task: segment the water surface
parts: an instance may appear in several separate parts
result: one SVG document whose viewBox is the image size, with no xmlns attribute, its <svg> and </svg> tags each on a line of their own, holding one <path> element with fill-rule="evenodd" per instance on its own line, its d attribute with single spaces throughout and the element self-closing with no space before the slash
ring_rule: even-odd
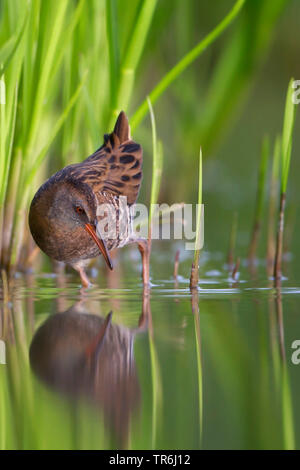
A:
<svg viewBox="0 0 300 470">
<path fill-rule="evenodd" d="M 2 363 L 0 367 L 0 444 L 2 448 L 34 449 L 181 448 L 195 449 L 226 448 L 299 448 L 299 407 L 300 367 L 292 362 L 292 343 L 300 337 L 300 287 L 291 279 L 283 279 L 281 289 L 274 289 L 262 263 L 252 272 L 242 264 L 239 282 L 232 282 L 220 254 L 203 253 L 200 270 L 201 276 L 198 292 L 191 296 L 188 277 L 190 262 L 188 258 L 181 262 L 177 282 L 172 277 L 172 253 L 154 254 L 150 292 L 144 291 L 140 278 L 140 263 L 135 251 L 127 251 L 114 273 L 107 278 L 104 271 L 91 271 L 96 276 L 93 289 L 82 291 L 76 274 L 20 274 L 10 282 L 10 289 L 1 288 L 1 329 Z"/>
</svg>

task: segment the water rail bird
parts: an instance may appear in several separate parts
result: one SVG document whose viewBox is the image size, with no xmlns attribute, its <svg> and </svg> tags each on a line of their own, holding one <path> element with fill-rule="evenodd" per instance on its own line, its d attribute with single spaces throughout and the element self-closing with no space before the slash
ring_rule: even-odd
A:
<svg viewBox="0 0 300 470">
<path fill-rule="evenodd" d="M 134 235 L 132 226 L 133 218 L 133 208 L 139 192 L 142 178 L 142 147 L 131 139 L 129 123 L 126 114 L 122 111 L 119 115 L 112 133 L 104 135 L 104 144 L 99 148 L 83 162 L 67 166 L 50 177 L 38 190 L 31 203 L 29 215 L 29 226 L 33 237 L 39 248 L 52 258 L 70 265 L 80 274 L 82 284 L 85 288 L 90 285 L 85 269 L 91 259 L 102 254 L 109 268 L 113 269 L 111 258 L 109 253 L 112 249 L 121 247 L 133 242 L 137 243 L 142 256 L 143 272 L 143 281 L 146 285 L 149 281 L 148 242 Z M 98 211 L 101 207 L 110 208 L 104 211 Z M 109 222 L 103 227 L 105 221 Z"/>
</svg>

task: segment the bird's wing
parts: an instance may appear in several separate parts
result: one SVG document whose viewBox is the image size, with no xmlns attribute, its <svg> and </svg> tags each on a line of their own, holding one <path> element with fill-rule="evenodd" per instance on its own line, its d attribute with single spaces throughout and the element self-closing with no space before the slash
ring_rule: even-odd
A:
<svg viewBox="0 0 300 470">
<path fill-rule="evenodd" d="M 78 178 L 82 181 L 92 186 L 94 192 L 98 194 L 104 192 L 119 196 L 127 196 L 127 203 L 130 205 L 134 204 L 138 195 L 142 178 L 142 147 L 130 138 L 130 132 L 127 118 L 124 112 L 121 112 L 118 118 L 113 133 L 104 135 L 104 144 L 93 154 L 80 164 L 76 166 L 73 171 L 78 172 Z"/>
</svg>

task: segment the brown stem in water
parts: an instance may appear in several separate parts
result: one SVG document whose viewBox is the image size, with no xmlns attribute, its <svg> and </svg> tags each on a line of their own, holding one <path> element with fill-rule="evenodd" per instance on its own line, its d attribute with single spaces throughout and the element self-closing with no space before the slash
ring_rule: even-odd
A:
<svg viewBox="0 0 300 470">
<path fill-rule="evenodd" d="M 232 272 L 232 279 L 235 280 L 236 280 L 237 273 L 240 265 L 240 259 L 238 256 L 236 263 Z"/>
<path fill-rule="evenodd" d="M 277 285 L 281 278 L 282 270 L 281 265 L 282 267 L 282 259 L 283 243 L 284 221 L 284 215 L 286 199 L 286 194 L 281 192 L 280 203 L 279 218 L 277 235 L 276 246 L 276 250 L 274 266 L 274 275 L 275 285 Z"/>
<path fill-rule="evenodd" d="M 269 204 L 268 223 L 267 247 L 267 253 L 266 258 L 268 275 L 270 276 L 272 275 L 274 259 L 276 250 L 275 247 L 275 236 L 274 231 L 276 211 L 276 203 L 277 185 L 277 181 L 271 181 L 270 196 Z"/>
<path fill-rule="evenodd" d="M 192 264 L 190 280 L 190 289 L 194 289 L 197 288 L 198 284 L 199 276 L 199 271 L 198 264 L 196 267 L 194 261 Z"/>
<path fill-rule="evenodd" d="M 11 175 L 12 175 L 8 184 L 7 192 L 5 201 L 4 205 L 2 209 L 3 213 L 3 217 L 1 229 L 2 237 L 1 250 L 0 254 L 1 260 L 1 264 L 6 268 L 4 269 L 9 269 L 10 265 L 11 254 L 13 233 L 15 213 L 16 213 L 16 207 L 18 184 L 20 177 L 21 164 L 22 160 L 21 155 L 17 155 L 12 164 Z M 23 234 L 22 232 L 18 237 L 22 238 Z"/>
<path fill-rule="evenodd" d="M 175 256 L 174 269 L 173 276 L 175 280 L 177 280 L 178 274 L 179 260 L 180 256 L 180 252 L 181 251 L 177 250 Z"/>
</svg>

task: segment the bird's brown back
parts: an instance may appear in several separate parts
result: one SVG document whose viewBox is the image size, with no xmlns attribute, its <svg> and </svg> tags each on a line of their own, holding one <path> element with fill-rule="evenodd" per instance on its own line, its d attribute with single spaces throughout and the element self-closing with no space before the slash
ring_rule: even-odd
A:
<svg viewBox="0 0 300 470">
<path fill-rule="evenodd" d="M 114 196 L 126 196 L 128 205 L 134 204 L 138 196 L 142 178 L 142 147 L 131 139 L 129 127 L 127 118 L 124 112 L 121 112 L 118 118 L 113 133 L 104 135 L 104 144 L 83 162 L 78 164 L 67 167 L 69 177 L 78 181 L 89 185 L 96 196 L 102 193 L 108 193 Z"/>
</svg>

